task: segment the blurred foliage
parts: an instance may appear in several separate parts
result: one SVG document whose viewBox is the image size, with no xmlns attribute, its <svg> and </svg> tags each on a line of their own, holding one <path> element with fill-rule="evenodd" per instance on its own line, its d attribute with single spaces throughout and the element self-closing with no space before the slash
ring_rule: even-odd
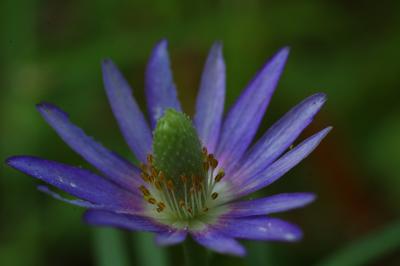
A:
<svg viewBox="0 0 400 266">
<path fill-rule="evenodd" d="M 153 234 L 149 233 L 140 232 L 135 234 L 134 238 L 135 258 L 136 265 L 160 266 L 164 266 L 168 265 L 167 259 L 166 248 L 163 249 L 156 246 L 153 240 Z"/>
<path fill-rule="evenodd" d="M 94 238 L 93 245 L 95 249 L 96 265 L 101 266 L 107 266 L 111 265 L 118 266 L 126 266 L 130 265 L 128 261 L 129 261 L 128 249 L 125 246 L 121 232 L 111 228 L 103 228 L 101 229 L 96 229 L 94 233 Z M 147 265 L 146 263 L 142 265 Z"/>
<path fill-rule="evenodd" d="M 321 263 L 320 266 L 343 266 L 366 265 L 367 263 L 371 263 L 377 260 L 386 253 L 395 251 L 400 245 L 400 223 L 398 222 L 369 235 L 351 243 L 343 248 L 338 252 L 334 254 Z"/>
<path fill-rule="evenodd" d="M 75 1 L 1 0 L 0 6 L 0 154 L 2 159 L 15 154 L 30 154 L 91 168 L 69 149 L 44 122 L 35 110 L 34 104 L 44 100 L 56 103 L 71 114 L 71 119 L 108 147 L 132 159 L 113 118 L 102 87 L 99 63 L 102 58 L 111 57 L 121 68 L 131 83 L 136 97 L 144 108 L 143 83 L 146 60 L 155 42 L 164 37 L 168 38 L 175 78 L 185 110 L 192 115 L 202 66 L 208 50 L 214 40 L 223 40 L 227 69 L 227 105 L 231 104 L 264 61 L 282 46 L 289 45 L 292 52 L 285 71 L 261 129 L 260 134 L 289 108 L 315 91 L 325 91 L 329 97 L 329 102 L 303 137 L 329 124 L 334 126 L 334 130 L 312 156 L 285 177 L 258 195 L 290 191 L 315 191 L 319 197 L 317 202 L 307 208 L 278 216 L 299 223 L 305 232 L 305 239 L 297 244 L 245 242 L 249 249 L 248 258 L 240 259 L 215 255 L 212 261 L 214 265 L 312 265 L 359 238 L 399 218 L 400 196 L 400 106 L 398 102 L 399 91 L 400 1 L 333 1 L 303 0 L 267 1 L 255 0 L 185 1 L 181 0 L 133 1 Z M 147 236 L 130 241 L 131 236 L 110 230 L 97 232 L 80 222 L 81 209 L 58 202 L 35 190 L 36 181 L 1 164 L 0 188 L 0 265 L 95 265 L 107 265 L 106 260 L 121 260 L 119 265 L 126 265 L 127 261 L 146 262 L 144 244 L 155 250 Z M 183 256 L 178 246 L 170 249 L 172 256 L 165 257 L 163 251 L 157 251 L 152 259 L 179 265 Z M 374 265 L 400 265 L 400 253 L 386 252 L 384 256 L 374 260 Z M 378 238 L 376 249 L 385 247 L 384 239 Z M 125 243 L 126 253 L 114 247 Z M 368 255 L 364 249 L 358 256 Z"/>
</svg>

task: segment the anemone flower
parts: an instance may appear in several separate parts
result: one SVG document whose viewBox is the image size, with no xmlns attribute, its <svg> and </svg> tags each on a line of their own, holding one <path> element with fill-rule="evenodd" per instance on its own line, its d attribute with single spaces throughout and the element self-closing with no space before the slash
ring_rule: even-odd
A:
<svg viewBox="0 0 400 266">
<path fill-rule="evenodd" d="M 98 174 L 84 169 L 31 156 L 14 156 L 7 159 L 7 164 L 20 171 L 68 193 L 79 199 L 71 199 L 63 197 L 44 185 L 39 186 L 40 190 L 60 200 L 87 208 L 83 219 L 91 225 L 116 227 L 136 231 L 149 231 L 155 233 L 156 243 L 163 246 L 176 244 L 184 241 L 188 235 L 201 245 L 216 252 L 240 256 L 245 255 L 245 249 L 236 239 L 285 241 L 290 242 L 299 240 L 303 234 L 298 227 L 280 219 L 270 217 L 271 214 L 304 206 L 314 200 L 313 193 L 285 193 L 262 198 L 238 201 L 239 199 L 263 188 L 277 180 L 307 156 L 331 130 L 329 126 L 294 147 L 292 144 L 309 124 L 326 100 L 325 94 L 318 93 L 306 98 L 282 117 L 253 144 L 253 140 L 279 79 L 289 52 L 288 48 L 283 48 L 264 65 L 223 118 L 225 91 L 225 66 L 220 43 L 214 44 L 209 53 L 202 76 L 193 121 L 183 113 L 172 77 L 167 49 L 167 43 L 164 39 L 156 45 L 147 65 L 145 81 L 149 123 L 138 106 L 127 82 L 112 61 L 107 59 L 102 62 L 104 85 L 113 112 L 126 142 L 141 164 L 136 166 L 107 149 L 87 135 L 70 121 L 68 115 L 54 105 L 47 103 L 38 104 L 37 108 L 46 121 L 70 147 L 98 170 Z"/>
</svg>

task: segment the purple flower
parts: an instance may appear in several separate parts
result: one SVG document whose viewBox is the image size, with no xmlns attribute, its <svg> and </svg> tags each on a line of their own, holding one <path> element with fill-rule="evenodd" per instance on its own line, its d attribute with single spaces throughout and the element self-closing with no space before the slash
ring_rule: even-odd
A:
<svg viewBox="0 0 400 266">
<path fill-rule="evenodd" d="M 193 123 L 182 112 L 171 73 L 166 41 L 161 41 L 154 49 L 146 69 L 146 95 L 150 125 L 131 93 L 131 88 L 111 60 L 103 60 L 102 67 L 105 87 L 108 98 L 124 138 L 134 154 L 143 163 L 138 167 L 120 157 L 92 139 L 70 121 L 68 115 L 52 104 L 42 103 L 36 107 L 44 118 L 70 147 L 98 170 L 100 174 L 96 174 L 84 169 L 31 156 L 15 156 L 7 159 L 7 163 L 12 167 L 67 192 L 78 199 L 66 199 L 45 186 L 39 186 L 40 190 L 66 202 L 88 208 L 84 216 L 86 222 L 93 225 L 117 227 L 130 230 L 155 232 L 158 245 L 172 245 L 184 241 L 188 234 L 200 244 L 217 252 L 242 256 L 246 250 L 234 239 L 272 240 L 289 242 L 299 240 L 303 234 L 297 226 L 276 218 L 271 218 L 269 214 L 302 207 L 315 199 L 312 193 L 286 193 L 263 198 L 242 201 L 238 199 L 263 188 L 280 178 L 310 153 L 330 131 L 330 126 L 308 138 L 293 148 L 288 149 L 314 117 L 326 100 L 325 95 L 320 93 L 308 97 L 293 108 L 274 124 L 255 144 L 251 144 L 277 84 L 290 50 L 284 48 L 265 64 L 245 89 L 240 97 L 223 118 L 225 91 L 225 68 L 221 44 L 217 43 L 212 47 L 204 67 Z"/>
</svg>

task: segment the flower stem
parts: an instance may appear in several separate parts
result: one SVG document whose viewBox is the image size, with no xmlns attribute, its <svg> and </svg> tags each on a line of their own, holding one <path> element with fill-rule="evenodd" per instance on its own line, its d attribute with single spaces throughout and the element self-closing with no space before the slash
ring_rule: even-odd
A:
<svg viewBox="0 0 400 266">
<path fill-rule="evenodd" d="M 94 233 L 94 243 L 95 253 L 96 265 L 101 266 L 109 266 L 113 265 L 118 266 L 127 266 L 132 264 L 129 261 L 128 251 L 125 244 L 123 236 L 121 232 L 111 228 L 97 228 L 93 231 Z"/>
<path fill-rule="evenodd" d="M 153 235 L 149 233 L 143 232 L 136 232 L 133 237 L 134 237 L 134 249 L 137 265 L 156 266 L 168 266 L 168 260 L 167 262 L 168 257 L 167 250 L 159 247 L 154 243 Z"/>
<path fill-rule="evenodd" d="M 208 260 L 209 255 L 206 249 L 196 243 L 191 239 L 188 238 L 183 244 L 185 266 L 208 266 Z"/>
</svg>

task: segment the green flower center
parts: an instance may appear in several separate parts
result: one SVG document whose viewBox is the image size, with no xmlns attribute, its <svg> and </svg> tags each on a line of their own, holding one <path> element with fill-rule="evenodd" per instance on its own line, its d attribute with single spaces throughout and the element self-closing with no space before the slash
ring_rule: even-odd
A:
<svg viewBox="0 0 400 266">
<path fill-rule="evenodd" d="M 141 175 L 146 184 L 140 187 L 141 192 L 148 203 L 148 209 L 156 218 L 169 224 L 174 224 L 178 227 L 190 226 L 194 223 L 199 221 L 208 222 L 213 215 L 210 215 L 210 209 L 217 205 L 218 193 L 214 191 L 216 186 L 224 176 L 224 171 L 221 169 L 217 169 L 218 163 L 213 154 L 208 154 L 207 150 L 203 148 L 190 119 L 184 114 L 169 108 L 157 123 L 153 138 L 153 155 L 149 154 L 147 159 L 147 163 L 141 165 L 142 172 Z"/>
</svg>

